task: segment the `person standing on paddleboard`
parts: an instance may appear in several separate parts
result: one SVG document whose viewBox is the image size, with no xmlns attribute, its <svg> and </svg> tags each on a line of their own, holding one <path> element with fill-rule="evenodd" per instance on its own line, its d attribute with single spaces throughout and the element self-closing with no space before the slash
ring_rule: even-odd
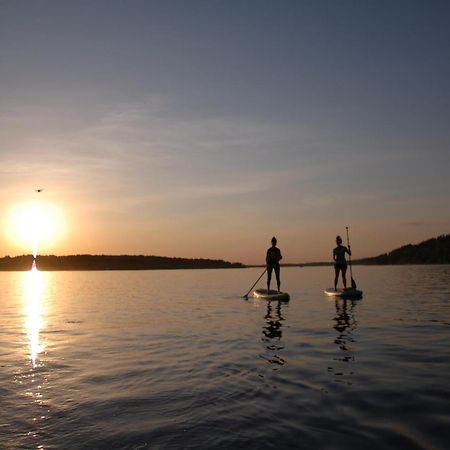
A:
<svg viewBox="0 0 450 450">
<path fill-rule="evenodd" d="M 270 292 L 270 286 L 273 269 L 276 275 L 277 287 L 278 293 L 280 290 L 280 266 L 279 262 L 282 258 L 280 249 L 276 247 L 277 240 L 274 236 L 271 241 L 272 245 L 267 251 L 266 257 L 267 273 L 267 291 Z"/>
<path fill-rule="evenodd" d="M 342 245 L 342 238 L 337 235 L 336 240 L 337 247 L 333 248 L 333 259 L 335 262 L 334 266 L 335 270 L 334 289 L 337 290 L 338 277 L 340 272 L 342 273 L 342 279 L 345 290 L 347 286 L 346 276 L 347 266 L 347 262 L 345 256 L 346 253 L 351 256 L 351 250 L 349 244 L 348 248 Z"/>
</svg>

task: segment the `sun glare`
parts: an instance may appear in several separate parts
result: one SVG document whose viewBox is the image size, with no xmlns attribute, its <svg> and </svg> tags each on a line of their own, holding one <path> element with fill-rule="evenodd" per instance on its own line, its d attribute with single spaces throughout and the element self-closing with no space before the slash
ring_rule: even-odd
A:
<svg viewBox="0 0 450 450">
<path fill-rule="evenodd" d="M 64 231 L 64 223 L 61 211 L 58 208 L 51 204 L 36 201 L 17 205 L 11 209 L 6 222 L 7 231 L 10 238 L 16 245 L 26 252 L 32 251 L 34 256 L 44 247 L 50 246 L 60 239 Z"/>
</svg>

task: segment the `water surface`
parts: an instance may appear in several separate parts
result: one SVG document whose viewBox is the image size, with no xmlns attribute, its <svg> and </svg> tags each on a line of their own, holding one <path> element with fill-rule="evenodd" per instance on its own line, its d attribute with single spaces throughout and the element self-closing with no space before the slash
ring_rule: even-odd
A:
<svg viewBox="0 0 450 450">
<path fill-rule="evenodd" d="M 291 293 L 290 304 L 240 298 L 258 277 L 262 269 L 158 271 L 0 273 L 0 302 L 2 313 L 0 333 L 0 448 L 5 449 L 147 449 L 166 449 L 401 448 L 446 448 L 450 439 L 449 425 L 450 321 L 450 266 L 398 267 L 356 267 L 354 275 L 365 296 L 361 301 L 329 300 L 321 291 L 332 284 L 332 268 L 286 268 L 282 270 L 283 288 Z"/>
</svg>

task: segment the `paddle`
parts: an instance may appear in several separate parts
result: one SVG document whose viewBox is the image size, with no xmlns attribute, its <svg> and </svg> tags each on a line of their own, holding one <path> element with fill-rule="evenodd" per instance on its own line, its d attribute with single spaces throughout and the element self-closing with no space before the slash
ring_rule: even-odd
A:
<svg viewBox="0 0 450 450">
<path fill-rule="evenodd" d="M 351 256 L 349 253 L 349 261 L 351 280 L 351 285 L 353 289 L 356 289 L 357 287 L 355 280 L 353 278 L 352 273 L 352 269 Z M 347 239 L 347 243 L 348 247 L 350 247 L 349 234 L 348 227 L 346 227 Z"/>
<path fill-rule="evenodd" d="M 249 290 L 243 297 L 243 298 L 248 299 L 248 295 L 256 285 L 266 272 L 267 271 L 267 267 L 264 271 L 252 286 Z"/>
</svg>

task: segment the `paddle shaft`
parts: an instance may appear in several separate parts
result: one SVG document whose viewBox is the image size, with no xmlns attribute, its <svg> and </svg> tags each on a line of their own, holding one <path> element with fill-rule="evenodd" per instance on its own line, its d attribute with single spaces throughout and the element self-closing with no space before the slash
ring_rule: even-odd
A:
<svg viewBox="0 0 450 450">
<path fill-rule="evenodd" d="M 248 295 L 256 285 L 266 272 L 267 270 L 267 268 L 266 268 L 256 281 L 249 290 L 243 297 L 244 298 L 248 298 Z"/>
<path fill-rule="evenodd" d="M 346 227 L 347 241 L 347 246 L 350 247 L 349 233 L 348 228 L 349 227 Z M 351 260 L 351 256 L 349 253 L 349 258 L 350 274 L 352 278 L 352 267 Z"/>
<path fill-rule="evenodd" d="M 351 254 L 349 254 L 349 262 L 350 272 L 352 283 L 353 284 L 354 282 L 352 274 L 352 269 Z M 346 227 L 347 241 L 347 246 L 350 247 L 349 233 L 348 228 L 349 227 Z"/>
</svg>

